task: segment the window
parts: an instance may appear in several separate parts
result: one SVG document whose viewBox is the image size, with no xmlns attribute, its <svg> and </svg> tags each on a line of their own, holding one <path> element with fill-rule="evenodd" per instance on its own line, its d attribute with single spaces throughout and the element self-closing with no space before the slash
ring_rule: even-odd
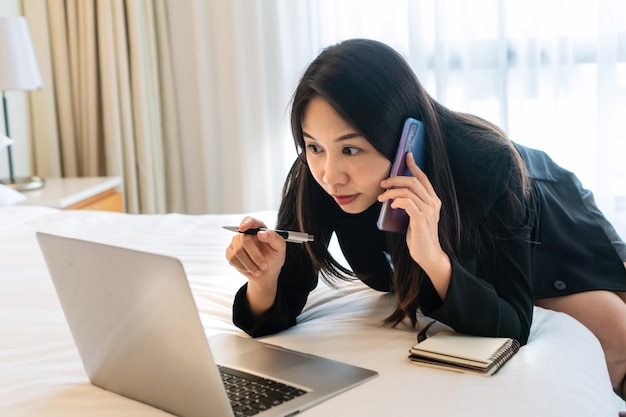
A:
<svg viewBox="0 0 626 417">
<path fill-rule="evenodd" d="M 404 55 L 430 94 L 449 108 L 478 115 L 500 125 L 515 142 L 547 151 L 560 165 L 575 172 L 585 186 L 593 191 L 601 208 L 617 227 L 622 236 L 626 237 L 626 117 L 620 117 L 626 114 L 626 2 L 611 0 L 530 0 L 522 2 L 514 0 L 349 0 L 310 0 L 308 4 L 308 25 L 315 55 L 323 47 L 348 38 L 365 37 L 384 41 Z"/>
</svg>

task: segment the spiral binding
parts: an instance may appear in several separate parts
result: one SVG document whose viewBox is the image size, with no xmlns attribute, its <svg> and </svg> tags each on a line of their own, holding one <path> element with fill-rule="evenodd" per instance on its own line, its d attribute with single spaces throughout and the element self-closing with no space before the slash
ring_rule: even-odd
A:
<svg viewBox="0 0 626 417">
<path fill-rule="evenodd" d="M 508 361 L 520 348 L 520 344 L 517 340 L 513 339 L 509 339 L 506 343 L 503 344 L 501 348 L 492 355 L 489 359 L 493 361 L 493 365 L 498 369 Z"/>
</svg>

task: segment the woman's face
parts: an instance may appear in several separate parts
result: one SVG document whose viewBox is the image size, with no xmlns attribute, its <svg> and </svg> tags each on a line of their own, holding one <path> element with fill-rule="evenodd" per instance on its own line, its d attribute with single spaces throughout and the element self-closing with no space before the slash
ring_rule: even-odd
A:
<svg viewBox="0 0 626 417">
<path fill-rule="evenodd" d="M 333 197 L 342 210 L 352 214 L 361 213 L 377 201 L 377 197 L 385 190 L 380 187 L 380 182 L 389 176 L 391 162 L 380 153 L 352 127 L 322 98 L 315 98 L 310 101 L 305 110 L 302 125 L 307 163 L 314 178 L 327 193 Z"/>
</svg>

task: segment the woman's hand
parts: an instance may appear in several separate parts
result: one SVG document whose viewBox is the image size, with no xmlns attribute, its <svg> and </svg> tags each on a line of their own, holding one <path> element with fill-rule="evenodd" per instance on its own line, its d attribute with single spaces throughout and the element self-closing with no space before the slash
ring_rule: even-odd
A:
<svg viewBox="0 0 626 417">
<path fill-rule="evenodd" d="M 226 258 L 231 265 L 248 278 L 247 296 L 251 311 L 254 315 L 259 316 L 273 305 L 276 296 L 278 276 L 285 261 L 286 241 L 275 231 L 259 231 L 256 235 L 251 235 L 240 233 L 234 236 L 226 251 Z M 239 225 L 239 230 L 243 231 L 253 228 L 262 228 L 266 227 L 262 222 L 251 217 L 245 217 Z"/>
<path fill-rule="evenodd" d="M 391 177 L 381 182 L 381 186 L 387 190 L 377 198 L 381 202 L 392 199 L 391 207 L 395 209 L 401 208 L 405 210 L 409 217 L 409 222 L 406 239 L 411 257 L 417 262 L 428 275 L 441 298 L 445 298 L 451 274 L 451 266 L 449 258 L 441 247 L 438 234 L 438 225 L 440 217 L 441 203 L 425 173 L 417 166 L 411 153 L 406 156 L 407 165 L 413 177 L 401 176 Z"/>
</svg>

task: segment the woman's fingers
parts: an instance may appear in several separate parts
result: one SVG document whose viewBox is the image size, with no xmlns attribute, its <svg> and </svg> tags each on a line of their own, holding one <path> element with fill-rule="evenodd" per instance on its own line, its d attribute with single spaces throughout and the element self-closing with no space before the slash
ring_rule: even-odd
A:
<svg viewBox="0 0 626 417">
<path fill-rule="evenodd" d="M 262 270 L 267 268 L 267 264 L 256 236 L 241 233 L 234 236 L 226 252 L 226 257 L 229 263 L 238 270 L 246 275 L 259 276 Z M 256 219 L 248 216 L 242 219 L 238 229 L 242 232 L 252 228 L 264 228 L 266 224 Z"/>
<path fill-rule="evenodd" d="M 433 198 L 418 180 L 412 177 L 394 177 L 385 184 L 393 184 L 392 187 L 383 192 L 378 198 L 379 201 L 383 202 L 387 200 L 393 200 L 392 205 L 393 208 L 397 208 L 396 199 L 408 199 L 414 202 L 416 206 L 429 203 Z"/>
<path fill-rule="evenodd" d="M 250 278 L 262 278 L 264 274 L 271 276 L 277 275 L 284 262 L 286 247 L 286 243 L 283 238 L 274 231 L 269 230 L 267 231 L 260 231 L 255 235 L 242 233 L 235 235 L 226 251 L 226 257 L 229 263 L 242 273 Z M 242 232 L 251 228 L 265 228 L 264 224 L 252 218 L 245 218 L 240 225 L 239 230 Z"/>
<path fill-rule="evenodd" d="M 396 176 L 385 179 L 381 182 L 381 186 L 387 190 L 379 196 L 378 200 L 382 202 L 393 199 L 392 208 L 408 208 L 409 201 L 395 201 L 399 199 L 408 199 L 418 208 L 423 208 L 424 204 L 438 208 L 439 199 L 427 176 L 416 164 L 410 152 L 406 158 L 407 164 L 413 176 Z"/>
<path fill-rule="evenodd" d="M 420 183 L 426 190 L 430 195 L 436 195 L 431 183 L 427 176 L 421 168 L 417 165 L 415 161 L 412 153 L 408 153 L 406 157 L 407 168 L 408 167 L 412 174 Z"/>
<path fill-rule="evenodd" d="M 233 238 L 233 242 L 231 244 L 233 258 L 231 264 L 241 271 L 256 276 L 261 275 L 261 271 L 267 268 L 267 262 L 265 261 L 265 257 L 257 243 L 257 237 L 253 235 L 239 234 Z"/>
</svg>

